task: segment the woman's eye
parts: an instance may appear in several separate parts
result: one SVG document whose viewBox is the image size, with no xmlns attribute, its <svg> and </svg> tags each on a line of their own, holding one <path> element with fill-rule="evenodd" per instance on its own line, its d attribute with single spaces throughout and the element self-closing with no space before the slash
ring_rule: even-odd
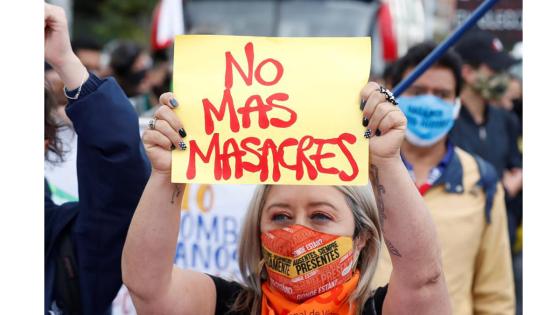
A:
<svg viewBox="0 0 560 315">
<path fill-rule="evenodd" d="M 328 221 L 332 220 L 331 217 L 323 213 L 317 212 L 318 213 L 313 213 L 311 217 L 314 220 L 324 221 Z"/>
<path fill-rule="evenodd" d="M 272 217 L 272 221 L 280 222 L 285 221 L 290 219 L 290 218 L 287 214 L 281 213 L 277 213 L 279 214 L 274 214 Z"/>
</svg>

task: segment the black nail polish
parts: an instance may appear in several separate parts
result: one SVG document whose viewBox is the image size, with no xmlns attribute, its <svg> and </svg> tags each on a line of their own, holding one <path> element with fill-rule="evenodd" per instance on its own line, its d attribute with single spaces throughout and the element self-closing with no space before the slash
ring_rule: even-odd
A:
<svg viewBox="0 0 560 315">
<path fill-rule="evenodd" d="M 186 135 L 186 131 L 182 128 L 178 130 L 179 133 L 182 138 L 185 138 L 187 134 Z"/>
<path fill-rule="evenodd" d="M 364 116 L 362 123 L 363 127 L 367 127 L 367 126 L 369 123 L 369 119 L 365 117 Z"/>
<path fill-rule="evenodd" d="M 178 106 L 179 105 L 176 99 L 175 98 L 171 98 L 170 101 L 171 104 L 174 108 Z"/>
<path fill-rule="evenodd" d="M 378 128 L 375 133 L 375 136 L 380 136 L 381 134 L 381 132 Z"/>
<path fill-rule="evenodd" d="M 183 150 L 183 151 L 187 149 L 187 145 L 182 141 L 179 143 L 181 150 Z"/>
<path fill-rule="evenodd" d="M 170 148 L 172 150 L 174 150 L 176 148 L 174 144 L 172 144 Z"/>
<path fill-rule="evenodd" d="M 366 102 L 365 100 L 361 100 L 360 106 L 360 110 L 364 111 L 363 110 L 365 107 Z"/>
<path fill-rule="evenodd" d="M 368 139 L 371 137 L 372 133 L 370 129 L 369 128 L 367 129 L 366 130 L 364 134 L 364 136 L 367 140 Z"/>
</svg>

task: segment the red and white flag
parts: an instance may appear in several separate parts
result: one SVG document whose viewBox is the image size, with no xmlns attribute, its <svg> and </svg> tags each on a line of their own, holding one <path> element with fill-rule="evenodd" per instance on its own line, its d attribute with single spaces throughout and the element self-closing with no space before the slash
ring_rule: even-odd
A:
<svg viewBox="0 0 560 315">
<path fill-rule="evenodd" d="M 167 48 L 171 45 L 176 35 L 184 34 L 183 4 L 183 0 L 160 0 L 154 10 L 152 25 L 151 44 L 153 49 L 156 50 Z"/>
</svg>

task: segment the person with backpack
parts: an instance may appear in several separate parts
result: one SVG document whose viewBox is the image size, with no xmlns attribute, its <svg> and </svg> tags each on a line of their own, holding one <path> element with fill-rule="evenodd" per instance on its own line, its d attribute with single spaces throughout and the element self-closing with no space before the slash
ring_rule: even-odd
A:
<svg viewBox="0 0 560 315">
<path fill-rule="evenodd" d="M 415 81 L 397 100 L 408 121 L 405 139 L 401 148 L 401 156 L 426 203 L 435 223 L 442 250 L 443 268 L 454 314 L 460 315 L 483 314 L 514 314 L 515 308 L 514 286 L 503 188 L 493 166 L 478 156 L 466 152 L 455 145 L 449 138 L 449 132 L 453 126 L 461 108 L 459 97 L 462 85 L 460 56 L 450 49 L 438 61 Z M 393 87 L 410 73 L 437 45 L 431 42 L 424 42 L 413 47 L 394 65 L 391 79 Z M 387 249 L 384 245 L 373 283 L 374 287 L 387 282 L 391 274 L 392 266 Z"/>
<path fill-rule="evenodd" d="M 150 165 L 145 155 L 140 136 L 138 118 L 128 99 L 114 79 L 101 79 L 88 71 L 73 52 L 70 43 L 66 18 L 62 9 L 45 3 L 45 60 L 58 74 L 64 83 L 64 93 L 68 101 L 66 112 L 72 123 L 78 138 L 77 166 L 79 201 L 58 205 L 53 202 L 48 184 L 45 178 L 45 314 L 108 314 L 113 300 L 122 284 L 120 260 L 125 238 L 135 209 L 150 174 Z M 45 159 L 50 160 L 54 156 L 63 157 L 61 142 L 57 135 L 59 125 L 55 116 L 56 104 L 49 89 L 45 85 Z"/>
</svg>

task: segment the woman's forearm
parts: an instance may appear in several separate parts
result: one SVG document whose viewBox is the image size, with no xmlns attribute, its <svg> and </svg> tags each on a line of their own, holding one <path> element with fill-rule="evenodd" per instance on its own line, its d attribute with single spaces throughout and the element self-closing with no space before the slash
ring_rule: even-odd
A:
<svg viewBox="0 0 560 315">
<path fill-rule="evenodd" d="M 84 83 L 87 79 L 89 75 L 86 68 L 78 58 L 77 56 L 72 53 L 62 59 L 60 63 L 53 64 L 51 65 L 54 69 L 59 75 L 65 86 L 69 90 L 73 90 L 77 88 Z"/>
<path fill-rule="evenodd" d="M 135 213 L 130 226 L 124 248 L 122 263 L 123 281 L 134 296 L 145 300 L 156 299 L 159 294 L 163 294 L 170 285 L 180 219 L 180 207 L 185 185 L 171 183 L 169 175 L 153 171 L 146 186 Z"/>
<path fill-rule="evenodd" d="M 401 277 L 408 285 L 420 287 L 438 278 L 442 272 L 440 252 L 434 224 L 421 196 L 411 179 L 406 168 L 400 159 L 381 159 L 371 162 L 370 171 L 370 177 L 377 203 L 379 216 L 385 242 L 391 257 L 393 268 L 393 277 Z"/>
</svg>

